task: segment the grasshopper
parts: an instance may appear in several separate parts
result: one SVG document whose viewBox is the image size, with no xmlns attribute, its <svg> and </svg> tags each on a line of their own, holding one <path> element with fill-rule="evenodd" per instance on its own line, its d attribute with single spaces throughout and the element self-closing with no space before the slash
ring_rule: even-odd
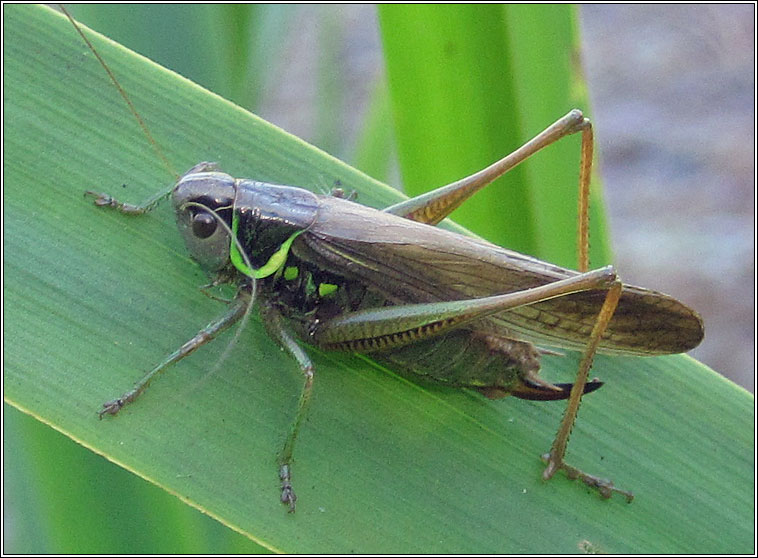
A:
<svg viewBox="0 0 758 558">
<path fill-rule="evenodd" d="M 176 184 L 139 205 L 123 203 L 106 194 L 89 191 L 96 205 L 131 215 L 143 215 L 170 196 L 180 233 L 192 258 L 210 275 L 213 285 L 232 284 L 237 290 L 226 311 L 156 366 L 122 396 L 104 403 L 98 416 L 114 415 L 138 397 L 158 374 L 241 320 L 255 303 L 269 334 L 298 364 L 304 379 L 295 416 L 277 463 L 283 503 L 294 513 L 297 498 L 292 483 L 292 463 L 295 443 L 312 394 L 315 368 L 300 342 L 328 350 L 365 353 L 399 371 L 418 375 L 449 386 L 475 389 L 492 400 L 510 395 L 531 400 L 568 400 L 567 407 L 550 450 L 542 457 L 547 465 L 542 478 L 549 479 L 559 470 L 594 487 L 607 499 L 615 492 L 632 501 L 632 493 L 615 487 L 612 482 L 579 470 L 564 461 L 568 440 L 583 395 L 599 388 L 603 382 L 588 379 L 595 352 L 635 355 L 657 355 L 684 352 L 700 344 L 704 327 L 697 313 L 668 295 L 622 283 L 611 266 L 590 272 L 588 257 L 588 201 L 593 149 L 592 124 L 579 110 L 572 110 L 520 148 L 477 173 L 417 197 L 380 210 L 365 207 L 336 192 L 322 196 L 301 188 L 232 177 L 214 163 L 200 162 L 178 178 Z M 573 133 L 581 135 L 579 186 L 579 271 L 566 269 L 436 226 L 465 200 L 541 149 Z M 542 346 L 574 349 L 583 352 L 574 384 L 554 384 L 539 376 Z M 72 18 L 72 23 L 111 77 L 151 142 L 155 142 L 118 82 Z"/>
</svg>

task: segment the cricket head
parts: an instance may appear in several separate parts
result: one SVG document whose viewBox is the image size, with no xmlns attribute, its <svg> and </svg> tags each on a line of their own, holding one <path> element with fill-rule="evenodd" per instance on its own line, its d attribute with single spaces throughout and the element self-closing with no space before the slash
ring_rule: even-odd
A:
<svg viewBox="0 0 758 558">
<path fill-rule="evenodd" d="M 221 171 L 212 163 L 199 163 L 180 178 L 172 192 L 172 200 L 179 229 L 191 256 L 210 274 L 233 269 L 251 278 L 260 279 L 270 276 L 285 264 L 293 241 L 313 224 L 318 213 L 319 201 L 317 196 L 304 189 L 235 178 Z"/>
<path fill-rule="evenodd" d="M 215 273 L 226 267 L 230 261 L 231 228 L 236 188 L 235 179 L 231 176 L 218 170 L 214 163 L 200 163 L 191 169 L 180 178 L 173 190 L 171 196 L 178 228 L 190 255 L 207 273 Z"/>
</svg>

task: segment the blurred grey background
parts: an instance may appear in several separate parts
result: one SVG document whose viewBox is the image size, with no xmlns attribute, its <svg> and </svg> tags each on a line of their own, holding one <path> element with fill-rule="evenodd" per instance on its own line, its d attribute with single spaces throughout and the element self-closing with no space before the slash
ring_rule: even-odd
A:
<svg viewBox="0 0 758 558">
<path fill-rule="evenodd" d="M 755 352 L 755 28 L 755 5 L 668 5 L 585 6 L 581 9 L 585 67 L 589 84 L 616 261 L 623 279 L 676 295 L 700 312 L 706 323 L 706 340 L 690 354 L 754 392 Z"/>
<path fill-rule="evenodd" d="M 625 281 L 674 295 L 697 310 L 705 319 L 706 339 L 690 354 L 753 392 L 755 364 L 755 107 L 754 4 L 734 5 L 586 5 L 579 8 L 583 65 L 588 83 L 616 266 Z M 256 112 L 262 117 L 350 162 L 350 157 L 376 84 L 383 72 L 375 9 L 369 5 L 298 6 L 285 44 L 290 51 L 273 81 L 264 85 Z M 318 43 L 326 36 L 340 44 L 342 75 L 335 77 L 347 93 L 333 133 L 327 135 L 316 117 L 319 92 L 326 85 L 318 82 Z M 389 183 L 399 183 L 397 175 Z"/>
</svg>

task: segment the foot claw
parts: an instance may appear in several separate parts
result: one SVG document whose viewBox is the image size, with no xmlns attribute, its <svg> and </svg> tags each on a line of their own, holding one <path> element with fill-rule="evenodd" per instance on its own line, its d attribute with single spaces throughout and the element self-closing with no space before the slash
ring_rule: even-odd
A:
<svg viewBox="0 0 758 558">
<path fill-rule="evenodd" d="M 138 206 L 131 204 L 120 202 L 108 194 L 91 191 L 86 191 L 85 196 L 95 197 L 94 204 L 99 207 L 110 207 L 124 214 L 131 215 L 139 215 L 149 211 L 154 203 L 147 206 Z"/>
<path fill-rule="evenodd" d="M 289 507 L 288 513 L 295 513 L 295 505 L 297 498 L 291 486 L 291 485 L 286 486 L 282 486 L 281 502 Z"/>
<path fill-rule="evenodd" d="M 104 415 L 116 415 L 124 405 L 125 403 L 124 399 L 116 399 L 107 402 L 102 405 L 103 407 L 98 413 L 100 419 L 102 419 Z"/>
<path fill-rule="evenodd" d="M 107 194 L 90 191 L 86 191 L 84 195 L 89 196 L 95 197 L 94 204 L 101 207 L 104 206 L 114 206 L 118 204 L 111 196 Z"/>
</svg>

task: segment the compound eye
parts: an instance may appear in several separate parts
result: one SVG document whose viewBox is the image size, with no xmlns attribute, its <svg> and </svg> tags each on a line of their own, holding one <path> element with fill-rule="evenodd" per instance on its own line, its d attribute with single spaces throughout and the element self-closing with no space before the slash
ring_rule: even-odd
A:
<svg viewBox="0 0 758 558">
<path fill-rule="evenodd" d="M 198 238 L 205 239 L 211 236 L 216 230 L 217 226 L 217 222 L 215 217 L 209 213 L 201 210 L 192 217 L 192 230 L 194 235 Z"/>
</svg>

